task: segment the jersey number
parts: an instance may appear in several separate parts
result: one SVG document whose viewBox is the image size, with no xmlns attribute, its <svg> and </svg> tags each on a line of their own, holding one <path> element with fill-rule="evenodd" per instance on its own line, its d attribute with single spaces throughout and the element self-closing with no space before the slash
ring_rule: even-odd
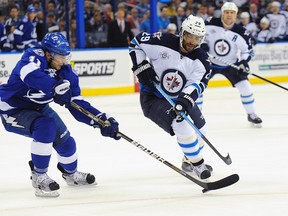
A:
<svg viewBox="0 0 288 216">
<path fill-rule="evenodd" d="M 145 32 L 144 31 L 140 40 L 143 41 L 141 42 L 148 41 L 150 39 L 151 35 Z"/>
<path fill-rule="evenodd" d="M 40 67 L 41 63 L 39 59 L 37 58 L 34 57 L 36 56 L 30 56 L 29 59 L 29 61 L 35 63 L 37 67 Z"/>
</svg>

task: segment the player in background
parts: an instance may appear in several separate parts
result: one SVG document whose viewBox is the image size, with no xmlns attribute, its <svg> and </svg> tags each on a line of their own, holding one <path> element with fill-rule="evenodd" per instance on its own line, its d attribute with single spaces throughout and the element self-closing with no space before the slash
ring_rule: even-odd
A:
<svg viewBox="0 0 288 216">
<path fill-rule="evenodd" d="M 251 85 L 248 79 L 249 66 L 248 63 L 254 55 L 250 35 L 245 28 L 235 23 L 237 15 L 238 9 L 235 3 L 231 2 L 225 2 L 221 8 L 222 14 L 221 18 L 212 18 L 206 22 L 206 34 L 204 42 L 201 47 L 215 57 L 236 65 L 242 68 L 239 70 L 229 66 L 222 61 L 217 59 L 212 59 L 212 73 L 211 78 L 216 74 L 222 74 L 229 80 L 233 87 L 236 87 L 240 93 L 241 100 L 248 116 L 248 121 L 258 126 L 261 126 L 262 120 L 256 113 L 253 93 Z M 240 59 L 238 59 L 238 50 L 240 53 Z"/>
<path fill-rule="evenodd" d="M 202 93 L 206 87 L 210 74 L 210 62 L 207 54 L 199 47 L 205 35 L 205 25 L 203 19 L 191 15 L 182 22 L 179 36 L 172 34 L 159 32 L 152 34 L 144 32 L 137 35 L 131 42 L 129 48 L 129 52 L 133 65 L 132 70 L 137 77 L 140 83 L 140 102 L 144 115 L 155 123 L 165 131 L 171 135 L 176 135 L 177 141 L 184 154 L 182 165 L 182 169 L 195 175 L 202 179 L 211 177 L 212 167 L 204 163 L 202 152 L 204 145 L 203 139 L 197 137 L 196 133 L 192 127 L 179 115 L 179 111 L 189 115 L 199 130 L 205 135 L 205 120 L 195 101 Z M 157 90 L 152 83 L 154 81 L 159 83 L 164 91 L 175 101 L 175 107 L 171 107 L 169 103 Z"/>
<path fill-rule="evenodd" d="M 34 193 L 38 196 L 59 196 L 58 190 L 60 185 L 47 175 L 52 149 L 54 148 L 57 153 L 58 161 L 58 169 L 62 172 L 62 176 L 68 185 L 83 185 L 95 183 L 95 178 L 92 174 L 81 172 L 77 170 L 77 158 L 76 143 L 65 124 L 58 115 L 49 105 L 53 101 L 58 104 L 67 108 L 75 119 L 88 125 L 99 128 L 103 136 L 111 137 L 117 140 L 121 138 L 117 136 L 118 127 L 118 123 L 113 117 L 109 117 L 104 113 L 94 107 L 82 97 L 80 93 L 79 80 L 77 75 L 68 63 L 71 51 L 69 44 L 64 36 L 59 33 L 47 33 L 43 39 L 40 47 L 30 48 L 26 50 L 12 72 L 7 84 L 0 84 L 0 111 L 2 123 L 7 131 L 29 137 L 33 139 L 31 145 L 31 160 L 29 164 L 32 170 L 31 174 L 32 186 L 36 189 Z M 99 117 L 104 121 L 110 122 L 110 126 L 103 127 L 72 107 L 71 106 L 71 100 L 90 112 Z"/>
<path fill-rule="evenodd" d="M 24 17 L 19 23 L 13 33 L 14 39 L 13 44 L 14 42 L 14 48 L 18 51 L 22 51 L 28 48 L 32 48 L 33 47 L 38 46 L 36 27 L 37 22 L 36 19 L 37 13 L 37 9 L 32 6 L 28 6 L 26 14 Z"/>
</svg>

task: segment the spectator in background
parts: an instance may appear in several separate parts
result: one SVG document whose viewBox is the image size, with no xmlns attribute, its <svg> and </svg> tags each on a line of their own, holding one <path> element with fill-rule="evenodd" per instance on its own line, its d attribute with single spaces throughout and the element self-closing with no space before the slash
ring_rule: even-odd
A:
<svg viewBox="0 0 288 216">
<path fill-rule="evenodd" d="M 108 25 L 104 22 L 103 21 L 100 10 L 96 11 L 95 12 L 93 18 L 90 20 L 87 31 L 86 36 L 86 47 L 107 47 L 107 41 Z"/>
<path fill-rule="evenodd" d="M 0 22 L 0 52 L 2 51 L 3 47 L 3 46 L 6 42 L 7 38 L 5 28 L 2 22 Z"/>
<path fill-rule="evenodd" d="M 30 47 L 34 47 L 38 45 L 36 30 L 36 23 L 35 19 L 37 15 L 37 11 L 33 6 L 29 6 L 27 10 L 27 12 L 25 16 L 14 31 L 14 47 L 15 47 L 17 51 L 22 51 Z"/>
<path fill-rule="evenodd" d="M 144 18 L 144 16 L 147 10 L 150 10 L 150 7 L 149 0 L 139 0 L 139 3 L 137 4 L 137 8 L 139 8 L 138 15 L 139 18 L 143 20 Z"/>
<path fill-rule="evenodd" d="M 219 1 L 218 2 L 217 0 L 215 9 L 214 13 L 214 17 L 217 18 L 221 18 L 221 13 L 222 15 L 221 10 L 221 9 L 224 3 L 222 0 Z"/>
<path fill-rule="evenodd" d="M 286 19 L 285 15 L 281 14 L 280 11 L 280 3 L 276 1 L 275 1 L 271 3 L 270 4 L 271 8 L 271 12 L 269 12 L 265 15 L 269 20 L 270 24 L 270 28 L 269 26 L 272 36 L 273 37 L 269 40 L 279 41 L 283 40 L 284 37 L 286 33 Z"/>
<path fill-rule="evenodd" d="M 199 6 L 197 12 L 197 16 L 202 18 L 204 21 L 209 17 L 208 13 L 208 9 L 207 5 L 203 4 L 202 4 L 200 5 Z"/>
<path fill-rule="evenodd" d="M 162 32 L 166 32 L 168 31 L 167 28 L 168 24 L 169 26 L 170 21 L 168 15 L 168 10 L 167 6 L 163 6 L 160 10 L 160 16 L 158 16 L 158 31 Z"/>
<path fill-rule="evenodd" d="M 142 32 L 153 33 L 151 32 L 150 17 L 150 10 L 146 10 L 145 14 L 143 18 L 144 18 L 140 25 L 140 32 Z"/>
<path fill-rule="evenodd" d="M 57 20 L 55 13 L 51 12 L 50 11 L 47 15 L 46 21 L 47 31 L 48 32 L 55 32 L 59 31 L 59 28 Z"/>
<path fill-rule="evenodd" d="M 46 33 L 46 29 L 44 29 L 44 19 L 43 12 L 42 10 L 38 10 L 37 15 L 37 21 L 36 28 L 37 40 L 40 41 L 41 41 Z"/>
<path fill-rule="evenodd" d="M 114 20 L 114 15 L 113 13 L 111 4 L 107 3 L 104 5 L 104 13 L 103 11 L 104 20 L 106 23 L 107 24 L 108 24 L 112 21 Z"/>
<path fill-rule="evenodd" d="M 76 19 L 71 19 L 70 22 L 70 47 L 73 49 L 77 48 L 76 32 L 77 25 L 76 24 Z"/>
<path fill-rule="evenodd" d="M 258 11 L 257 5 L 255 3 L 251 3 L 249 7 L 249 13 L 252 21 L 258 25 L 260 21 Z"/>
<path fill-rule="evenodd" d="M 85 32 L 88 30 L 86 30 L 88 26 L 90 21 L 93 17 L 93 14 L 91 9 L 91 5 L 89 0 L 85 0 L 84 3 L 84 16 L 85 28 Z"/>
<path fill-rule="evenodd" d="M 242 12 L 240 15 L 240 21 L 239 25 L 240 25 L 247 29 L 247 32 L 251 34 L 252 44 L 254 44 L 255 46 L 257 39 L 256 40 L 258 29 L 258 28 L 256 24 L 256 23 L 250 21 L 250 16 L 248 12 Z"/>
<path fill-rule="evenodd" d="M 210 5 L 210 7 L 209 5 L 207 11 L 208 17 L 214 17 L 215 11 L 215 7 Z"/>
<path fill-rule="evenodd" d="M 12 5 L 10 8 L 10 18 L 7 19 L 4 25 L 5 27 L 7 37 L 7 41 L 6 42 L 5 47 L 3 47 L 3 51 L 4 51 L 8 52 L 13 50 L 14 49 L 13 45 L 14 41 L 14 31 L 19 24 L 20 22 L 19 12 L 19 8 L 15 5 Z"/>
<path fill-rule="evenodd" d="M 117 19 L 109 23 L 108 28 L 107 40 L 109 48 L 110 47 L 128 47 L 129 42 L 133 39 L 134 35 L 132 31 L 131 30 L 130 23 L 126 21 L 125 20 L 125 12 L 124 10 L 119 8 L 117 11 Z"/>
<path fill-rule="evenodd" d="M 49 0 L 47 4 L 46 11 L 48 15 L 48 13 L 52 13 L 56 16 L 56 20 L 58 18 L 57 15 L 58 13 L 56 8 L 56 4 L 54 0 Z"/>
<path fill-rule="evenodd" d="M 182 23 L 185 19 L 186 18 L 184 8 L 180 6 L 177 9 L 177 15 L 175 16 L 170 17 L 170 23 L 174 23 L 175 24 L 177 29 L 176 31 L 179 32 L 180 30 L 180 28 Z"/>
<path fill-rule="evenodd" d="M 65 19 L 61 18 L 58 20 L 58 30 L 66 39 L 67 37 L 66 27 L 66 23 Z"/>
<path fill-rule="evenodd" d="M 269 22 L 268 18 L 264 17 L 260 20 L 260 29 L 257 35 L 257 42 L 267 42 L 272 43 L 275 41 L 271 40 L 272 36 L 272 35 L 269 29 Z"/>
<path fill-rule="evenodd" d="M 127 15 L 127 18 L 126 19 L 130 24 L 131 29 L 134 35 L 138 35 L 140 31 L 140 24 L 141 22 L 139 17 L 138 19 L 138 10 L 136 8 L 132 8 L 131 10 L 131 14 Z"/>
<path fill-rule="evenodd" d="M 167 30 L 167 32 L 172 34 L 176 34 L 177 30 L 177 28 L 175 24 L 174 23 L 170 23 L 167 27 L 168 32 Z"/>
</svg>

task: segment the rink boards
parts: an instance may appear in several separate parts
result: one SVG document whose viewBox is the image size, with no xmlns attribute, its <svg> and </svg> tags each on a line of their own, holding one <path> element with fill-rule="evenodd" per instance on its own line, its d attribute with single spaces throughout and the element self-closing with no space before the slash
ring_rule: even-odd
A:
<svg viewBox="0 0 288 216">
<path fill-rule="evenodd" d="M 70 63 L 74 69 L 78 74 L 80 78 L 80 84 L 82 88 L 82 95 L 87 96 L 130 93 L 138 91 L 138 84 L 131 71 L 132 65 L 127 48 L 120 48 L 118 49 L 95 49 L 73 50 L 72 54 L 72 58 Z M 273 82 L 288 82 L 288 43 L 276 43 L 274 44 L 257 44 L 254 48 L 255 56 L 250 63 L 250 68 L 252 73 L 270 80 Z M 0 82 L 5 83 L 10 75 L 13 68 L 21 56 L 21 53 L 0 53 Z M 223 76 L 215 76 L 209 83 L 209 87 L 226 86 L 230 84 Z M 266 82 L 254 76 L 250 76 L 250 80 L 254 85 Z M 226 60 L 224 56 L 222 60 Z"/>
</svg>

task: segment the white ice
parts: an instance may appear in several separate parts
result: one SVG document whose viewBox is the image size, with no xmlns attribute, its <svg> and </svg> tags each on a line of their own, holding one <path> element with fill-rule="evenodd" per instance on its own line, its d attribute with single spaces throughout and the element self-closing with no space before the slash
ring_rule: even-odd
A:
<svg viewBox="0 0 288 216">
<path fill-rule="evenodd" d="M 204 152 L 206 162 L 212 165 L 214 169 L 212 181 L 236 173 L 240 176 L 239 182 L 226 188 L 213 191 L 203 194 L 200 187 L 123 139 L 116 141 L 101 136 L 98 130 L 77 122 L 65 109 L 56 105 L 52 105 L 64 120 L 78 144 L 79 170 L 93 173 L 96 177 L 98 185 L 79 188 L 66 186 L 56 166 L 57 162 L 54 151 L 50 164 L 49 175 L 60 184 L 60 198 L 36 198 L 31 184 L 28 162 L 30 158 L 30 139 L 6 132 L 1 124 L 0 129 L 0 216 L 30 216 L 34 215 L 49 216 L 88 216 L 92 215 L 111 216 L 155 216 L 193 215 L 204 216 L 248 216 L 252 215 L 271 216 L 288 216 L 288 92 L 276 86 L 269 84 L 253 86 L 256 103 L 257 112 L 263 120 L 263 128 L 252 128 L 248 122 L 246 114 L 240 102 L 237 90 L 230 87 L 216 88 L 210 88 L 206 89 L 203 113 L 206 117 L 208 132 L 207 138 L 225 157 L 228 151 L 234 163 L 228 166 L 220 160 L 207 144 Z M 176 166 L 180 168 L 182 153 L 175 141 L 175 137 L 171 137 L 143 116 L 140 107 L 138 93 L 127 95 L 102 96 L 86 98 L 94 105 L 100 109 L 113 115 L 120 123 L 120 131 L 154 152 Z M 288 83 L 282 84 L 287 88 Z"/>
</svg>

